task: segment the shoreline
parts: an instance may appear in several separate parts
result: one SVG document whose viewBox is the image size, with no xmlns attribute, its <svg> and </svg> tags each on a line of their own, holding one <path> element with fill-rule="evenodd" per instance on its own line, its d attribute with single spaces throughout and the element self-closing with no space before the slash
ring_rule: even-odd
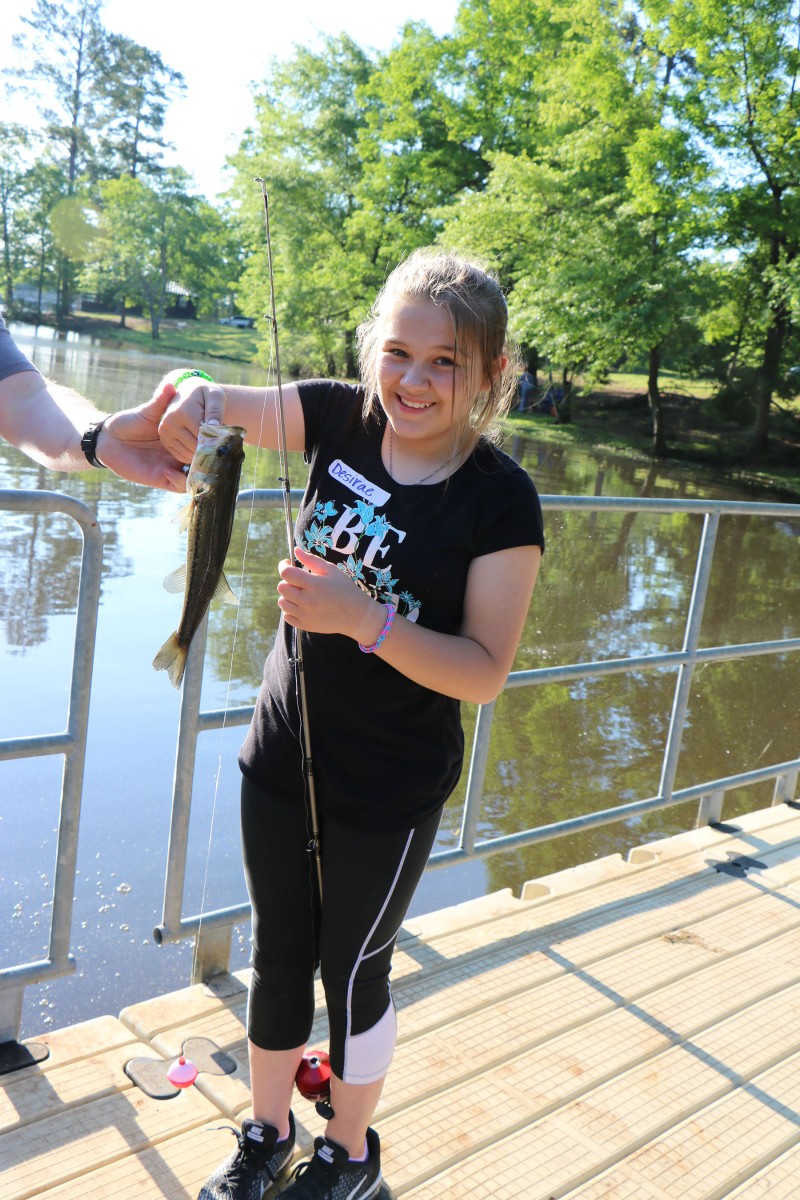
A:
<svg viewBox="0 0 800 1200">
<path fill-rule="evenodd" d="M 698 396 L 663 391 L 670 452 L 658 459 L 651 451 L 651 419 L 645 391 L 610 385 L 583 393 L 579 390 L 571 397 L 572 420 L 563 425 L 540 413 L 512 411 L 504 422 L 505 430 L 564 445 L 585 445 L 646 463 L 716 478 L 724 474 L 732 485 L 793 502 L 800 502 L 800 420 L 775 417 L 771 434 L 771 450 L 761 461 L 753 460 L 747 449 L 748 428 L 710 416 Z M 126 327 L 120 328 L 116 314 L 103 317 L 79 313 L 57 328 L 96 338 L 117 348 L 129 347 L 174 361 L 175 356 L 198 357 L 250 366 L 258 365 L 259 331 L 221 326 L 215 321 L 163 319 L 159 340 L 152 340 L 149 319 L 128 315 Z M 47 315 L 37 324 L 56 329 L 54 318 Z M 36 321 L 8 318 L 15 323 L 36 327 Z M 675 381 L 666 378 L 667 387 Z"/>
<path fill-rule="evenodd" d="M 655 457 L 650 448 L 650 416 L 645 395 L 611 388 L 572 396 L 572 421 L 562 424 L 543 414 L 510 412 L 504 427 L 510 432 L 534 437 L 542 441 L 565 446 L 587 446 L 656 467 L 662 465 L 671 469 L 717 479 L 722 475 L 730 485 L 790 502 L 800 502 L 800 422 L 796 442 L 774 433 L 773 450 L 760 462 L 748 458 L 745 442 L 747 430 L 727 424 L 704 421 L 672 423 L 677 435 L 672 437 L 667 455 Z M 699 402 L 687 397 L 691 404 L 682 403 L 684 419 L 688 411 L 699 412 Z"/>
</svg>

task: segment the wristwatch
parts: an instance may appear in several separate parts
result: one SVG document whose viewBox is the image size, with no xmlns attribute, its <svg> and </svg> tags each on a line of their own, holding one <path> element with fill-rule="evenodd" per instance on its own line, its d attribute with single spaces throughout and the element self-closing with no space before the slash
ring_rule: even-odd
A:
<svg viewBox="0 0 800 1200">
<path fill-rule="evenodd" d="M 91 424 L 81 438 L 80 446 L 90 465 L 94 467 L 105 468 L 105 464 L 100 461 L 96 455 L 97 441 L 101 430 L 107 418 L 103 418 L 101 421 Z"/>
</svg>

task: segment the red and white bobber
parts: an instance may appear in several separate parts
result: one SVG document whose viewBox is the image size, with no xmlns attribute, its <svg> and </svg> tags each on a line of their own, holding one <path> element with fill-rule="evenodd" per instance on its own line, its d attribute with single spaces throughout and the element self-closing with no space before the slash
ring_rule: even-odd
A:
<svg viewBox="0 0 800 1200">
<path fill-rule="evenodd" d="M 295 1081 L 299 1092 L 305 1098 L 313 1102 L 324 1101 L 328 1100 L 330 1096 L 330 1083 L 331 1071 L 329 1055 L 325 1051 L 319 1050 L 312 1050 L 304 1054 L 297 1072 Z"/>
</svg>

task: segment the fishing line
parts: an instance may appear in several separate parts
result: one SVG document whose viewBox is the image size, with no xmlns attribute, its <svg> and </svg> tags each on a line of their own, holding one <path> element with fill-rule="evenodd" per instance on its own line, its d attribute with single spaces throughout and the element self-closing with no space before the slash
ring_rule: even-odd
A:
<svg viewBox="0 0 800 1200">
<path fill-rule="evenodd" d="M 277 391 L 277 402 L 275 409 L 280 470 L 279 481 L 282 485 L 289 562 L 295 563 L 295 544 L 287 450 L 274 278 L 268 196 L 263 178 L 255 178 L 261 189 L 264 211 L 270 302 L 269 317 L 272 329 Z M 314 776 L 309 727 L 302 644 L 302 631 L 296 628 L 293 632 L 295 686 L 298 693 L 303 759 L 303 775 L 305 784 L 307 829 L 310 822 L 310 840 L 307 848 L 315 863 L 320 909 L 323 897 L 322 862 Z M 303 1097 L 317 1103 L 317 1112 L 329 1119 L 334 1115 L 329 1103 L 331 1074 L 329 1054 L 321 1050 L 305 1051 L 294 1081 Z M 309 894 L 312 928 L 315 920 L 313 895 Z M 312 974 L 317 965 L 314 960 Z"/>
<path fill-rule="evenodd" d="M 282 485 L 289 562 L 295 562 L 295 545 L 288 464 L 282 382 L 279 348 L 268 196 L 265 181 L 257 176 L 255 182 L 260 185 L 264 209 L 270 302 L 269 318 L 272 325 L 277 391 L 276 419 L 280 472 L 279 481 Z M 308 848 L 315 862 L 320 904 L 322 903 L 323 889 L 321 855 L 313 762 L 310 738 L 301 631 L 296 630 L 294 636 L 296 680 L 299 691 L 301 727 L 304 758 L 303 767 L 308 799 L 308 813 L 311 824 L 311 838 Z"/>
<path fill-rule="evenodd" d="M 218 798 L 223 764 L 223 745 L 229 709 L 241 611 L 241 602 L 237 607 L 231 647 L 222 722 L 220 730 L 217 767 L 215 776 L 201 896 L 197 933 L 193 943 L 190 984 L 196 977 L 210 867 L 210 859 L 213 842 Z M 242 555 L 239 587 L 240 597 L 243 593 L 251 529 L 255 508 L 255 491 L 257 486 L 258 470 L 267 401 L 267 393 L 265 389 L 260 419 L 258 439 L 256 443 L 252 472 L 251 494 Z M 198 1072 L 197 1067 L 181 1053 L 167 1071 L 167 1077 L 174 1085 L 183 1088 L 190 1086 L 196 1080 Z M 272 344 L 267 372 L 268 378 L 272 370 Z M 188 1019 L 184 1033 L 189 1033 Z"/>
<path fill-rule="evenodd" d="M 265 181 L 257 177 L 256 182 L 260 185 L 264 206 L 270 301 L 269 319 L 272 333 L 270 361 L 267 370 L 269 379 L 273 354 L 277 393 L 276 416 L 279 463 L 289 561 L 295 562 L 295 544 L 287 450 L 282 382 L 280 363 L 268 199 Z M 322 870 L 314 775 L 310 741 L 302 646 L 300 631 L 294 630 L 296 684 L 299 694 L 303 757 L 303 770 L 308 802 L 307 813 L 311 823 L 309 849 L 315 860 L 319 899 L 322 904 Z M 220 738 L 197 933 L 193 947 L 191 979 L 195 978 L 197 968 L 217 804 L 222 768 L 222 745 L 226 728 L 240 615 L 237 605 Z M 250 532 L 253 517 L 257 471 L 269 392 L 265 388 L 253 469 L 253 484 L 242 558 L 240 592 L 243 586 Z M 167 1071 L 168 1080 L 180 1088 L 189 1087 L 197 1079 L 198 1069 L 182 1053 Z M 318 1075 L 321 1060 L 327 1060 L 327 1055 L 317 1052 L 311 1056 L 305 1056 L 300 1071 L 312 1072 L 311 1088 L 322 1086 L 321 1096 L 327 1092 L 329 1073 L 320 1086 Z M 310 1098 L 307 1081 L 303 1092 Z"/>
</svg>

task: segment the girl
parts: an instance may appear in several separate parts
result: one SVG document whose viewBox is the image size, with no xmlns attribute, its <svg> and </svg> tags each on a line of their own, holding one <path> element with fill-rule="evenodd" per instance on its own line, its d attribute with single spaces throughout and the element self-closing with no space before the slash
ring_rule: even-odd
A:
<svg viewBox="0 0 800 1200">
<path fill-rule="evenodd" d="M 395 939 L 432 847 L 444 804 L 458 781 L 464 753 L 458 703 L 493 701 L 504 685 L 521 635 L 544 544 L 539 499 L 527 474 L 494 445 L 496 422 L 514 400 L 517 370 L 506 344 L 507 309 L 500 286 L 483 268 L 450 254 L 420 250 L 394 270 L 358 333 L 362 386 L 311 379 L 283 390 L 287 450 L 305 451 L 310 474 L 296 525 L 296 562 L 281 561 L 278 603 L 284 619 L 267 662 L 254 718 L 240 754 L 244 864 L 253 915 L 253 975 L 247 1016 L 254 1119 L 244 1121 L 237 1150 L 205 1184 L 200 1200 L 256 1200 L 286 1170 L 294 1147 L 291 1089 L 312 1025 L 314 971 L 320 965 L 329 1018 L 332 1115 L 310 1161 L 301 1165 L 283 1195 L 288 1200 L 365 1200 L 381 1190 L 380 1144 L 370 1124 L 393 1053 L 397 1028 L 388 977 Z M 178 459 L 190 461 L 202 418 L 244 425 L 250 441 L 275 448 L 277 390 L 202 385 L 185 379 L 161 426 L 162 441 Z M 320 829 L 324 903 L 320 904 L 310 840 L 293 644 L 301 636 Z"/>
</svg>

